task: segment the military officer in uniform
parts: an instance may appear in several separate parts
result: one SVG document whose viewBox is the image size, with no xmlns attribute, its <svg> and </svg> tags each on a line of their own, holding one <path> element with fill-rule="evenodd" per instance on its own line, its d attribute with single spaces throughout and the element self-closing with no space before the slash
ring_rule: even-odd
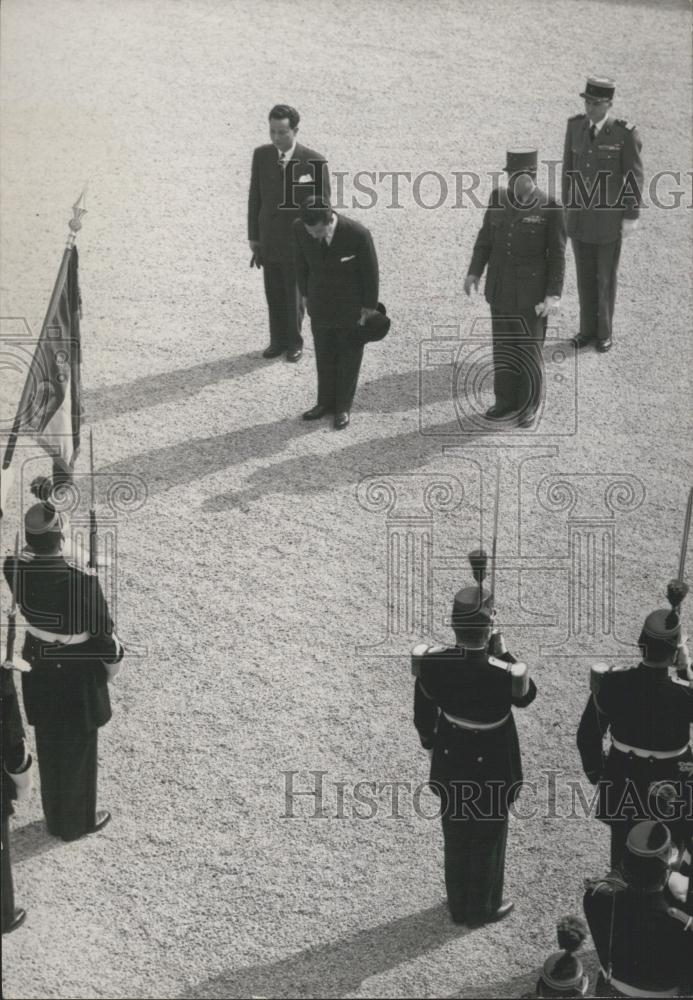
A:
<svg viewBox="0 0 693 1000">
<path fill-rule="evenodd" d="M 650 820 L 636 824 L 628 834 L 621 872 L 612 872 L 604 878 L 588 880 L 583 902 L 585 915 L 597 952 L 601 969 L 595 993 L 599 997 L 620 996 L 651 997 L 691 996 L 689 990 L 693 985 L 693 919 L 673 905 L 666 889 L 672 854 L 671 836 L 665 824 Z"/>
<path fill-rule="evenodd" d="M 3 570 L 11 590 L 16 576 L 16 601 L 27 624 L 22 656 L 33 669 L 22 676 L 23 698 L 28 721 L 34 727 L 43 807 L 49 833 L 68 841 L 102 829 L 110 819 L 108 811 L 96 809 L 98 729 L 109 721 L 111 712 L 108 683 L 124 653 L 116 634 L 97 575 L 78 569 L 63 557 L 62 517 L 48 500 L 31 506 L 25 516 L 26 547 L 18 558 L 7 556 Z M 45 495 L 42 485 L 35 492 Z"/>
<path fill-rule="evenodd" d="M 508 187 L 494 189 L 477 238 L 464 288 L 467 295 L 478 289 L 480 278 L 488 264 L 484 296 L 491 307 L 493 342 L 495 404 L 485 413 L 488 419 L 495 420 L 517 415 L 519 426 L 529 428 L 534 424 L 543 396 L 544 368 L 542 352 L 548 317 L 558 311 L 564 281 L 566 233 L 563 210 L 536 186 L 537 150 L 525 151 L 508 151 L 505 169 L 509 176 Z"/>
<path fill-rule="evenodd" d="M 569 118 L 566 132 L 562 173 L 562 197 L 567 216 L 567 232 L 572 241 L 575 258 L 580 309 L 580 329 L 577 339 L 579 348 L 594 343 L 598 351 L 605 352 L 612 347 L 613 319 L 622 238 L 631 234 L 637 227 L 642 196 L 643 170 L 640 153 L 642 144 L 635 126 L 610 114 L 615 87 L 613 79 L 588 78 L 584 93 L 585 112 Z"/>
<path fill-rule="evenodd" d="M 678 614 L 673 608 L 654 611 L 648 615 L 639 639 L 643 659 L 637 667 L 624 670 L 610 670 L 599 664 L 592 668 L 592 690 L 578 728 L 577 743 L 584 771 L 589 781 L 599 785 L 598 818 L 610 826 L 611 834 L 611 867 L 619 867 L 628 832 L 635 823 L 657 816 L 657 803 L 650 788 L 656 783 L 664 781 L 680 785 L 681 763 L 691 762 L 690 726 L 693 721 L 693 689 L 670 678 L 668 671 L 680 654 L 681 630 Z M 603 737 L 609 732 L 612 743 L 606 755 L 603 750 Z"/>
<path fill-rule="evenodd" d="M 461 589 L 454 597 L 452 623 L 457 641 L 453 647 L 417 645 L 412 652 L 412 671 L 415 677 L 414 720 L 422 746 L 431 752 L 430 785 L 441 800 L 445 880 L 449 908 L 453 921 L 473 926 L 501 919 L 512 910 L 514 903 L 503 900 L 504 869 L 509 809 L 521 788 L 523 776 L 518 738 L 511 706 L 526 707 L 536 698 L 536 688 L 525 667 L 505 651 L 500 631 L 494 629 L 491 594 L 479 584 Z"/>
</svg>

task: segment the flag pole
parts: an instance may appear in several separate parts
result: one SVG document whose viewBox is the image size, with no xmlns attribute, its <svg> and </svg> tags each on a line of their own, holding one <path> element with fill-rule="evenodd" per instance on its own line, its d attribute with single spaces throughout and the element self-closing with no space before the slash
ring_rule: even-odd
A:
<svg viewBox="0 0 693 1000">
<path fill-rule="evenodd" d="M 43 324 L 40 333 L 46 328 L 55 310 L 62 288 L 64 275 L 79 231 L 82 227 L 81 218 L 86 213 L 85 200 L 87 185 L 85 184 L 81 194 L 72 207 L 73 215 L 69 222 L 69 231 L 63 256 Z M 1 469 L 6 470 L 12 461 L 25 407 L 27 389 L 30 385 L 30 368 L 18 406 L 12 429 L 7 444 Z M 37 350 L 41 340 L 40 335 L 37 344 Z"/>
</svg>

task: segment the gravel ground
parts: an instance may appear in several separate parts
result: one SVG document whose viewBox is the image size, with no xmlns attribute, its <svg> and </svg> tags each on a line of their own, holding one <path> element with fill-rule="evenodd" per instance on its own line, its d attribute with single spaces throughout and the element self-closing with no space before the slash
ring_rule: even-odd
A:
<svg viewBox="0 0 693 1000">
<path fill-rule="evenodd" d="M 23 317 L 38 332 L 59 259 L 70 206 L 88 178 L 88 210 L 80 237 L 85 399 L 103 485 L 138 475 L 147 501 L 121 513 L 118 522 L 118 631 L 132 653 L 113 689 L 114 719 L 100 736 L 100 801 L 115 817 L 102 835 L 66 846 L 45 834 L 37 791 L 13 819 L 16 892 L 29 914 L 25 928 L 3 940 L 3 983 L 8 997 L 343 997 L 520 995 L 555 944 L 555 919 L 578 908 L 583 878 L 607 864 L 607 833 L 593 820 L 552 817 L 541 801 L 534 817 L 512 821 L 506 885 L 518 908 L 507 922 L 470 933 L 449 923 L 444 906 L 439 824 L 413 815 L 411 795 L 404 794 L 398 819 L 384 790 L 374 819 L 358 819 L 349 789 L 356 781 L 424 781 L 427 767 L 411 722 L 410 628 L 385 640 L 388 609 L 386 516 L 360 504 L 356 486 L 365 476 L 388 475 L 413 494 L 438 479 L 455 476 L 460 501 L 433 515 L 432 634 L 444 640 L 451 593 L 467 575 L 463 555 L 478 542 L 482 509 L 487 537 L 495 462 L 502 466 L 500 609 L 509 640 L 530 664 L 541 696 L 518 720 L 527 776 L 543 795 L 545 771 L 559 768 L 567 781 L 581 775 L 573 738 L 600 641 L 586 635 L 564 656 L 570 581 L 567 512 L 541 506 L 545 476 L 572 479 L 587 496 L 572 516 L 601 520 L 614 528 L 615 634 L 630 644 L 676 568 L 690 469 L 690 190 L 678 210 L 646 210 L 640 231 L 623 250 L 614 352 L 571 360 L 578 305 L 571 252 L 557 340 L 567 359 L 550 368 L 551 401 L 536 433 L 523 436 L 459 433 L 446 372 L 419 373 L 433 327 L 459 327 L 464 341 L 486 305 L 463 300 L 462 283 L 482 212 L 474 207 L 422 209 L 404 185 L 401 210 L 390 208 L 389 181 L 373 209 L 348 209 L 374 233 L 393 333 L 367 351 L 351 427 L 342 435 L 297 419 L 314 400 L 315 378 L 311 341 L 299 366 L 263 362 L 267 318 L 259 274 L 248 269 L 245 210 L 252 148 L 266 140 L 266 111 L 281 99 L 301 109 L 301 137 L 350 177 L 360 170 L 485 171 L 502 168 L 506 145 L 537 144 L 545 158 L 560 159 L 566 118 L 582 109 L 578 94 L 588 73 L 612 74 L 618 81 L 616 113 L 638 124 L 647 172 L 688 170 L 691 158 L 689 14 L 684 4 L 587 0 L 375 3 L 179 0 L 5 0 L 2 10 L 2 317 Z M 324 772 L 326 819 L 309 818 L 311 800 L 297 800 L 294 819 L 285 818 L 285 771 L 305 790 L 314 771 Z M 602 504 L 605 489 L 616 476 L 631 476 L 615 512 Z M 10 548 L 17 502 L 8 509 L 2 551 Z M 347 782 L 342 818 L 337 818 L 337 781 Z M 430 177 L 420 192 L 431 203 L 438 190 Z"/>
</svg>

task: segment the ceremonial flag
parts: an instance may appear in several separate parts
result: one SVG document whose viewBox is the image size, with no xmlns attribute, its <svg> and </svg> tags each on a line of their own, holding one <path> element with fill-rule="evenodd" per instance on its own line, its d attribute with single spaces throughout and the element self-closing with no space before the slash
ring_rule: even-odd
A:
<svg viewBox="0 0 693 1000">
<path fill-rule="evenodd" d="M 71 480 L 75 460 L 79 452 L 81 422 L 83 417 L 80 378 L 81 347 L 80 340 L 80 296 L 78 282 L 78 255 L 73 235 L 66 248 L 44 323 L 21 397 L 3 461 L 3 470 L 9 468 L 19 433 L 32 435 L 53 459 L 53 477 L 56 485 Z"/>
</svg>

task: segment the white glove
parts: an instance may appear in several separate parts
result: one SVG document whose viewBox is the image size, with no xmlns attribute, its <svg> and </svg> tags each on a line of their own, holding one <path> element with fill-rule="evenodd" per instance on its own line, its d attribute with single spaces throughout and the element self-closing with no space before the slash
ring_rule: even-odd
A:
<svg viewBox="0 0 693 1000">
<path fill-rule="evenodd" d="M 622 238 L 626 238 L 634 233 L 638 227 L 639 223 L 639 219 L 623 219 L 622 224 Z"/>
<path fill-rule="evenodd" d="M 546 296 L 542 303 L 538 303 L 535 307 L 535 311 L 538 316 L 548 317 L 558 312 L 560 308 L 560 296 Z"/>
</svg>

